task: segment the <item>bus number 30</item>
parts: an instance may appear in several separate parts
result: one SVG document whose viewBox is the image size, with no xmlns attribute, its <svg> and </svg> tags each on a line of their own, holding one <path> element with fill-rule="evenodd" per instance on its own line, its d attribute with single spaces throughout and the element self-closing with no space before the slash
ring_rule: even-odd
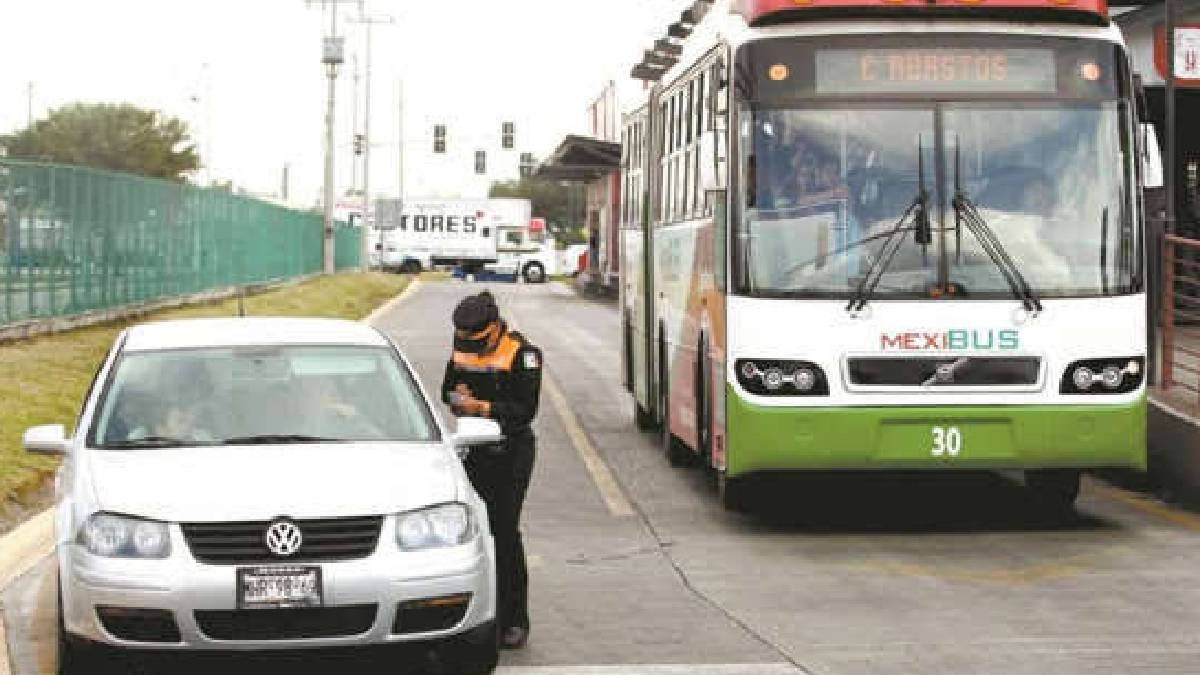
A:
<svg viewBox="0 0 1200 675">
<path fill-rule="evenodd" d="M 961 431 L 958 427 L 944 427 L 936 426 L 931 428 L 933 445 L 932 446 L 932 455 L 935 457 L 941 457 L 945 456 L 956 457 L 961 453 L 963 442 Z"/>
</svg>

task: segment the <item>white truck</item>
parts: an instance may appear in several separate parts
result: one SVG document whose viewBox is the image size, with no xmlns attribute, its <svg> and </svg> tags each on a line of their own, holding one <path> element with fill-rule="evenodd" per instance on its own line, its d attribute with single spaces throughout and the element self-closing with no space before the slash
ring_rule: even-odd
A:
<svg viewBox="0 0 1200 675">
<path fill-rule="evenodd" d="M 454 200 L 433 199 L 416 199 L 401 204 L 398 200 L 378 200 L 376 215 L 379 236 L 374 248 L 378 251 L 380 268 L 390 271 L 412 273 L 440 266 L 453 266 L 468 274 L 490 273 L 505 276 L 519 276 L 529 283 L 540 283 L 557 270 L 557 258 L 553 240 L 547 236 L 543 222 L 532 219 L 530 201 L 523 199 Z"/>
</svg>

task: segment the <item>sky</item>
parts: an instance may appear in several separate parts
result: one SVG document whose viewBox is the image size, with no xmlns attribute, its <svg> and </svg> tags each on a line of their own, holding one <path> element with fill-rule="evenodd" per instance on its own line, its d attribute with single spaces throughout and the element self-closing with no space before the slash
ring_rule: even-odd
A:
<svg viewBox="0 0 1200 675">
<path fill-rule="evenodd" d="M 236 186 L 261 195 L 280 193 L 284 166 L 288 166 L 292 203 L 311 206 L 318 200 L 323 176 L 323 136 L 327 82 L 320 60 L 321 39 L 330 21 L 316 0 L 0 0 L 0 63 L 0 134 L 26 126 L 31 99 L 34 119 L 68 102 L 130 102 L 180 117 L 190 124 L 206 166 L 197 179 L 232 180 Z M 501 121 L 517 122 L 517 150 L 545 158 L 566 133 L 585 133 L 587 107 L 609 80 L 624 80 L 631 66 L 691 0 L 366 0 L 366 14 L 394 16 L 396 24 L 374 27 L 372 90 L 372 192 L 394 195 L 399 183 L 400 102 L 403 82 L 406 194 L 450 193 L 472 171 L 467 160 L 436 170 L 428 156 L 434 122 L 446 122 L 455 156 L 472 157 L 475 148 L 498 147 Z M 354 3 L 342 3 L 338 30 L 347 37 L 347 62 L 337 81 L 337 166 L 339 195 L 352 185 L 351 149 L 354 97 L 353 59 L 365 70 L 366 53 L 363 27 L 347 22 L 359 13 Z"/>
</svg>

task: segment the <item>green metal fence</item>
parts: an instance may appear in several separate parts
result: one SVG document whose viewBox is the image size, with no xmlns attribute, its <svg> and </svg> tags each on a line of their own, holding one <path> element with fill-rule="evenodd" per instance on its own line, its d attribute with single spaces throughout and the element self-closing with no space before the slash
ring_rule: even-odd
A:
<svg viewBox="0 0 1200 675">
<path fill-rule="evenodd" d="M 29 319 L 62 316 L 239 285 L 291 278 L 322 271 L 322 216 L 294 210 L 223 191 L 79 167 L 0 159 L 0 325 Z M 338 224 L 335 239 L 337 269 L 357 268 L 360 258 L 360 229 Z"/>
</svg>

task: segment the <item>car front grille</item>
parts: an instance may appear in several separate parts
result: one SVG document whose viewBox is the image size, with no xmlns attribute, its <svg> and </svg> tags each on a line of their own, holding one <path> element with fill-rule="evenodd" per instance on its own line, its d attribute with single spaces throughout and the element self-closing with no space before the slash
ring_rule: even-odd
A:
<svg viewBox="0 0 1200 675">
<path fill-rule="evenodd" d="M 181 525 L 185 538 L 194 557 L 201 562 L 211 564 L 250 564 L 280 562 L 312 562 L 352 560 L 366 557 L 373 553 L 379 540 L 383 520 L 381 516 L 293 521 L 302 533 L 303 541 L 295 555 L 284 557 L 274 555 L 266 546 L 266 531 L 274 521 L 209 523 L 190 523 Z"/>
<path fill-rule="evenodd" d="M 856 386 L 878 386 L 944 388 L 990 386 L 1031 386 L 1037 384 L 1042 362 L 1038 357 L 973 357 L 925 357 L 911 358 L 899 357 L 889 358 L 869 357 L 848 359 L 847 367 L 850 384 Z"/>
<path fill-rule="evenodd" d="M 324 608 L 224 610 L 212 611 L 196 611 L 194 615 L 200 631 L 209 639 L 227 641 L 263 641 L 332 638 L 360 635 L 370 631 L 376 620 L 378 606 L 374 604 Z"/>
</svg>

